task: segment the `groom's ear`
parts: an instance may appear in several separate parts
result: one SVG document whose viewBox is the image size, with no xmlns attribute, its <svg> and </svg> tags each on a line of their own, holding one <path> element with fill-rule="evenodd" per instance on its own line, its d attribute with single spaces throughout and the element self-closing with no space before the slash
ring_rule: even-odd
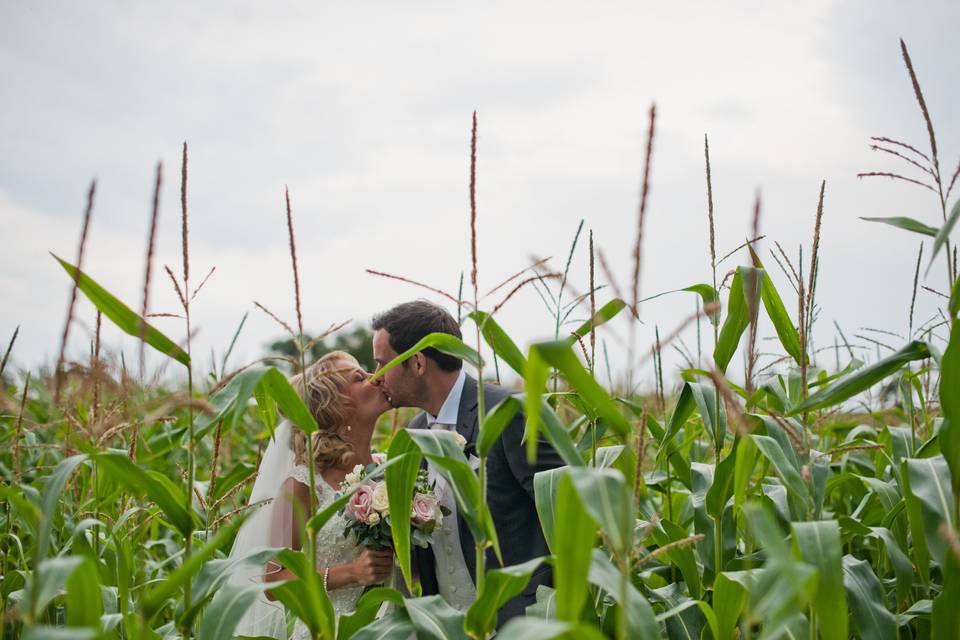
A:
<svg viewBox="0 0 960 640">
<path fill-rule="evenodd" d="M 411 360 L 413 364 L 415 373 L 419 375 L 424 375 L 426 372 L 426 356 L 422 352 L 418 352 L 412 356 Z"/>
</svg>

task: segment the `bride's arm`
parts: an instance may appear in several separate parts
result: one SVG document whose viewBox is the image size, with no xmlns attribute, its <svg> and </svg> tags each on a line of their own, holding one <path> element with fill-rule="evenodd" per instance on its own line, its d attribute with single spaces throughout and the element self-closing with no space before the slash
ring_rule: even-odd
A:
<svg viewBox="0 0 960 640">
<path fill-rule="evenodd" d="M 277 499 L 280 502 L 274 505 L 274 531 L 271 537 L 271 544 L 298 550 L 302 548 L 301 533 L 303 514 L 307 514 L 309 507 L 309 490 L 307 486 L 289 477 L 285 482 Z M 354 584 L 368 585 L 382 583 L 388 576 L 393 563 L 393 556 L 391 551 L 377 551 L 367 548 L 353 562 L 330 566 L 327 575 L 327 589 L 331 590 Z M 276 562 L 271 561 L 265 564 L 264 582 L 296 580 L 297 576 Z M 323 572 L 325 568 L 318 567 L 318 571 Z M 297 526 L 291 524 L 296 520 Z"/>
</svg>

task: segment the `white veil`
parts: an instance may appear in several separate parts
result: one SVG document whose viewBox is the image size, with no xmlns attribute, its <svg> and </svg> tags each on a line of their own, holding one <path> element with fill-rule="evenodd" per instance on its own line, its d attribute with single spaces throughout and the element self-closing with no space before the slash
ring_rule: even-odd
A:
<svg viewBox="0 0 960 640">
<path fill-rule="evenodd" d="M 240 528 L 230 554 L 231 560 L 237 561 L 239 565 L 229 579 L 230 583 L 239 586 L 261 583 L 264 573 L 263 565 L 238 562 L 258 548 L 271 547 L 289 547 L 292 541 L 293 523 L 290 505 L 278 504 L 281 488 L 295 466 L 294 453 L 291 447 L 292 424 L 284 419 L 279 425 L 263 456 L 248 504 L 252 505 L 269 500 L 274 500 L 257 508 Z M 286 640 L 285 610 L 281 602 L 268 600 L 265 594 L 261 593 L 240 620 L 234 634 L 246 636 L 263 636 Z"/>
</svg>

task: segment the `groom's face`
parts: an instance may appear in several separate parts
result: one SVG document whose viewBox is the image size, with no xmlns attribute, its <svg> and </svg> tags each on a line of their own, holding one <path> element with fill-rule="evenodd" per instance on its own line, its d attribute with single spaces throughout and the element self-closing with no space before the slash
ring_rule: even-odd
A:
<svg viewBox="0 0 960 640">
<path fill-rule="evenodd" d="M 411 359 L 391 369 L 379 379 L 379 383 L 389 402 L 394 408 L 405 406 L 417 406 L 419 378 L 416 374 Z M 397 357 L 398 353 L 391 346 L 388 332 L 382 328 L 374 332 L 373 341 L 373 354 L 378 370 Z"/>
</svg>

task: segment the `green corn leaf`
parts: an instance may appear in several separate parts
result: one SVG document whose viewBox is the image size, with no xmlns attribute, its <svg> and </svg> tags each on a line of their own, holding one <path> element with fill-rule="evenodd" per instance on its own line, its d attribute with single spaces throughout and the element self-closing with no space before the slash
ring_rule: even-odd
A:
<svg viewBox="0 0 960 640">
<path fill-rule="evenodd" d="M 126 455 L 118 453 L 100 453 L 93 458 L 96 464 L 117 482 L 136 495 L 146 495 L 159 507 L 166 517 L 184 537 L 190 535 L 194 528 L 194 515 L 187 512 L 184 506 L 185 498 L 181 490 L 165 476 L 156 472 L 145 471 L 130 461 Z"/>
<path fill-rule="evenodd" d="M 618 470 L 586 467 L 570 468 L 568 475 L 580 497 L 583 506 L 604 531 L 611 546 L 623 558 L 633 544 L 633 524 L 631 491 L 626 485 L 623 476 Z"/>
<path fill-rule="evenodd" d="M 958 276 L 954 283 L 951 291 L 951 295 L 949 300 L 948 309 L 951 317 L 955 318 L 960 312 L 960 276 Z"/>
<path fill-rule="evenodd" d="M 623 309 L 628 307 L 627 303 L 621 299 L 615 298 L 596 310 L 595 317 L 584 322 L 573 332 L 574 336 L 569 339 L 571 344 L 577 337 L 582 338 L 589 334 L 592 328 L 594 330 L 605 324 L 618 315 Z"/>
<path fill-rule="evenodd" d="M 267 433 L 273 439 L 277 424 L 277 408 L 276 401 L 267 393 L 265 388 L 261 385 L 257 385 L 253 392 L 257 403 L 258 413 Z"/>
<path fill-rule="evenodd" d="M 951 330 L 950 341 L 942 359 L 940 370 L 940 401 L 944 422 L 938 433 L 940 448 L 949 468 L 952 480 L 951 486 L 955 495 L 960 492 L 960 321 L 954 321 Z"/>
<path fill-rule="evenodd" d="M 212 430 L 217 422 L 223 421 L 223 432 L 229 432 L 239 421 L 247 411 L 248 400 L 258 392 L 265 400 L 269 397 L 264 388 L 258 386 L 266 371 L 266 367 L 251 367 L 237 374 L 224 386 L 208 398 L 208 402 L 213 406 L 213 412 L 197 416 L 195 424 L 195 437 L 199 440 Z M 270 398 L 265 404 L 259 405 L 261 412 L 265 412 L 274 401 Z"/>
<path fill-rule="evenodd" d="M 572 466 L 584 466 L 585 462 L 577 447 L 557 414 L 546 401 L 541 401 L 540 408 L 538 415 L 543 426 L 543 436 L 547 441 L 561 457 L 565 464 Z M 528 425 L 531 420 L 527 417 Z"/>
<path fill-rule="evenodd" d="M 338 623 L 337 640 L 349 640 L 356 637 L 360 633 L 364 633 L 376 624 L 375 620 L 381 606 L 385 602 L 389 602 L 401 608 L 400 612 L 405 616 L 406 612 L 402 610 L 403 604 L 403 597 L 398 590 L 385 587 L 375 587 L 365 592 L 359 599 L 353 613 L 341 615 Z M 412 624 L 411 631 L 401 637 L 406 639 L 412 631 Z M 382 637 L 393 637 L 389 635 Z"/>
<path fill-rule="evenodd" d="M 311 412 L 304 402 L 290 384 L 285 375 L 273 366 L 265 370 L 259 384 L 273 399 L 283 414 L 304 433 L 309 434 L 316 432 L 319 428 Z"/>
<path fill-rule="evenodd" d="M 908 231 L 931 237 L 936 237 L 939 231 L 938 228 L 931 227 L 915 219 L 907 217 L 861 217 L 862 220 L 876 222 L 896 227 Z"/>
<path fill-rule="evenodd" d="M 398 432 L 391 443 L 388 456 L 398 461 L 385 471 L 385 475 L 391 518 L 391 530 L 394 547 L 408 591 L 413 591 L 413 579 L 411 563 L 411 520 L 412 498 L 423 455 L 405 430 Z"/>
<path fill-rule="evenodd" d="M 807 510 L 812 510 L 812 501 L 808 487 L 795 466 L 790 462 L 780 444 L 774 438 L 767 436 L 752 434 L 751 438 L 761 453 L 772 463 L 788 492 Z M 801 517 L 806 514 L 794 514 Z"/>
<path fill-rule="evenodd" d="M 755 266 L 762 271 L 761 299 L 768 316 L 772 322 L 779 339 L 786 352 L 791 355 L 796 363 L 800 366 L 802 357 L 802 348 L 798 332 L 787 311 L 773 282 L 753 248 L 749 246 L 749 250 Z"/>
<path fill-rule="evenodd" d="M 762 638 L 775 638 L 786 629 L 792 628 L 796 621 L 797 612 L 803 610 L 813 598 L 817 586 L 818 574 L 815 568 L 795 558 L 775 521 L 770 509 L 759 503 L 748 503 L 744 510 L 747 521 L 761 548 L 765 550 L 767 557 L 764 572 L 748 585 L 751 614 L 764 621 Z"/>
<path fill-rule="evenodd" d="M 606 636 L 596 629 L 596 627 L 585 624 L 555 620 L 546 620 L 528 617 L 518 617 L 509 621 L 496 636 L 498 640 L 605 640 Z"/>
<path fill-rule="evenodd" d="M 860 637 L 882 640 L 897 640 L 897 626 L 895 616 L 884 606 L 884 593 L 882 585 L 868 562 L 846 554 L 843 558 L 843 577 L 852 616 Z"/>
<path fill-rule="evenodd" d="M 726 409 L 724 403 L 720 402 L 715 388 L 709 384 L 693 382 L 688 382 L 686 386 L 689 387 L 706 429 L 714 441 L 714 446 L 719 449 L 723 449 L 723 441 L 726 435 L 727 425 Z"/>
<path fill-rule="evenodd" d="M 577 391 L 580 397 L 597 413 L 598 417 L 619 435 L 624 436 L 631 432 L 631 426 L 608 393 L 603 389 L 575 355 L 569 342 L 563 341 L 539 343 L 532 345 L 530 350 L 538 352 L 542 357 L 544 362 L 556 368 Z M 530 394 L 531 390 L 528 386 L 526 393 Z"/>
<path fill-rule="evenodd" d="M 704 284 L 696 284 L 685 288 L 681 291 L 693 292 L 698 294 L 702 301 L 702 307 L 705 308 L 709 305 L 719 301 L 716 291 L 712 285 Z M 707 315 L 711 324 L 715 326 L 719 324 L 721 313 L 719 309 Z"/>
<path fill-rule="evenodd" d="M 730 361 L 738 348 L 741 337 L 752 319 L 756 318 L 760 300 L 760 293 L 762 280 L 755 269 L 747 267 L 738 267 L 730 286 L 730 291 L 726 308 L 727 314 L 720 331 L 719 338 L 713 353 L 714 362 L 719 372 L 724 373 Z M 754 283 L 757 290 L 755 295 L 747 297 L 745 292 L 747 283 Z M 753 304 L 748 306 L 748 298 Z"/>
<path fill-rule="evenodd" d="M 936 234 L 930 259 L 926 272 L 929 273 L 930 268 L 942 247 L 946 244 L 953 229 L 960 217 L 960 200 L 959 198 L 952 208 L 945 223 Z"/>
<path fill-rule="evenodd" d="M 936 639 L 943 638 L 956 638 L 960 637 L 960 594 L 960 558 L 955 550 L 951 549 L 948 553 L 945 562 L 944 573 L 943 590 L 933 601 L 931 621 L 932 625 L 932 637 Z"/>
<path fill-rule="evenodd" d="M 715 470 L 713 481 L 706 495 L 706 503 L 707 513 L 712 517 L 717 518 L 721 516 L 724 509 L 735 489 L 735 476 L 737 460 L 737 450 L 741 441 L 738 438 L 729 454 L 723 459 Z"/>
<path fill-rule="evenodd" d="M 553 535 L 555 564 L 554 569 L 557 615 L 560 620 L 571 622 L 578 622 L 586 599 L 586 591 L 583 586 L 587 579 L 591 562 L 592 550 L 596 536 L 598 525 L 584 505 L 569 474 L 563 474 L 560 479 L 556 502 L 556 522 L 562 526 L 555 526 Z"/>
<path fill-rule="evenodd" d="M 671 453 L 671 445 L 674 441 L 677 434 L 684 425 L 697 406 L 689 382 L 683 384 L 683 386 L 660 443 L 657 458 L 657 462 L 658 466 L 662 464 L 664 459 Z"/>
<path fill-rule="evenodd" d="M 353 635 L 343 636 L 344 640 L 348 639 L 353 640 L 409 640 L 416 637 L 416 629 L 412 623 L 406 609 L 401 609 L 391 614 L 375 620 L 368 625 L 357 630 Z"/>
<path fill-rule="evenodd" d="M 949 480 L 950 476 L 948 465 L 942 455 L 931 458 L 903 460 L 906 473 L 905 500 L 908 494 L 918 501 L 923 531 L 931 557 L 942 567 L 945 559 L 946 543 L 939 532 L 942 525 L 954 527 L 952 519 L 954 495 Z M 918 543 L 914 539 L 914 547 Z"/>
<path fill-rule="evenodd" d="M 97 629 L 64 627 L 46 625 L 38 625 L 28 625 L 24 627 L 22 636 L 23 640 L 93 640 L 99 638 L 101 635 Z"/>
<path fill-rule="evenodd" d="M 557 521 L 556 510 L 560 481 L 568 472 L 568 467 L 560 467 L 535 473 L 533 482 L 536 508 L 546 541 L 553 554 L 556 556 L 555 533 Z"/>
<path fill-rule="evenodd" d="M 914 576 L 914 571 L 910 560 L 900 547 L 889 529 L 882 527 L 870 527 L 871 534 L 882 541 L 887 556 L 894 571 L 896 578 L 897 598 L 898 602 L 905 602 L 909 598 Z"/>
<path fill-rule="evenodd" d="M 280 583 L 279 585 L 270 587 L 271 595 L 305 624 L 310 631 L 312 636 L 333 640 L 335 636 L 335 613 L 328 597 L 322 586 L 322 579 L 313 572 L 314 578 L 307 575 L 299 579 Z M 286 568 L 291 569 L 284 561 L 284 557 L 282 553 L 280 558 Z"/>
<path fill-rule="evenodd" d="M 736 457 L 734 475 L 734 506 L 738 509 L 745 503 L 747 494 L 758 456 L 758 450 L 752 439 L 748 438 L 742 438 L 736 450 Z"/>
<path fill-rule="evenodd" d="M 335 639 L 336 614 L 322 581 L 322 576 L 316 571 L 314 558 L 308 557 L 306 549 L 299 551 L 284 549 L 278 553 L 277 558 L 281 565 L 292 572 L 298 579 L 294 581 L 281 583 L 279 587 L 271 588 L 271 594 L 301 619 L 315 636 L 331 640 Z"/>
<path fill-rule="evenodd" d="M 234 631 L 246 611 L 261 595 L 263 591 L 271 586 L 268 584 L 259 583 L 243 585 L 227 584 L 218 589 L 205 611 L 198 635 L 198 640 L 231 640 L 234 636 Z"/>
<path fill-rule="evenodd" d="M 36 557 L 42 559 L 46 557 L 55 520 L 60 510 L 60 499 L 67 482 L 78 466 L 89 457 L 85 454 L 78 454 L 68 458 L 64 459 L 59 462 L 45 483 L 42 495 L 39 528 L 36 542 L 37 546 Z"/>
<path fill-rule="evenodd" d="M 30 619 L 34 620 L 38 619 L 49 604 L 65 587 L 69 579 L 87 559 L 81 556 L 67 556 L 50 558 L 43 560 L 34 572 L 24 594 L 25 604 L 30 607 L 29 611 Z"/>
<path fill-rule="evenodd" d="M 681 546 L 667 551 L 667 557 L 679 568 L 688 589 L 692 597 L 697 598 L 701 597 L 701 579 L 693 546 Z M 660 528 L 653 529 L 652 535 L 660 547 L 688 538 L 688 531 L 668 520 L 664 519 L 660 521 Z"/>
<path fill-rule="evenodd" d="M 831 407 L 844 401 L 867 389 L 897 371 L 907 363 L 930 357 L 931 353 L 926 343 L 919 341 L 913 341 L 899 351 L 866 367 L 860 369 L 812 395 L 808 399 L 792 409 L 787 415 L 793 416 L 804 412 Z"/>
<path fill-rule="evenodd" d="M 191 595 L 191 605 L 179 619 L 181 625 L 192 624 L 193 620 L 225 583 L 233 572 L 255 568 L 260 568 L 277 555 L 279 549 L 264 547 L 252 549 L 249 553 L 239 556 L 207 561 L 200 570 L 192 584 Z"/>
<path fill-rule="evenodd" d="M 417 638 L 428 640 L 445 640 L 463 637 L 464 621 L 464 613 L 457 611 L 438 595 L 404 600 L 404 605 L 409 618 L 415 629 Z"/>
<path fill-rule="evenodd" d="M 542 406 L 546 404 L 543 399 L 546 383 L 549 377 L 549 370 L 540 350 L 531 346 L 528 352 L 527 365 L 525 375 L 525 394 L 524 411 L 526 418 L 524 438 L 526 442 L 527 458 L 529 465 L 535 464 L 536 459 L 538 434 L 542 420 Z M 546 410 L 551 409 L 547 405 Z"/>
<path fill-rule="evenodd" d="M 716 291 L 711 284 L 699 283 L 684 288 L 671 290 L 656 294 L 640 300 L 644 302 L 655 299 L 668 294 L 680 292 L 690 292 L 695 293 L 701 298 L 703 307 L 719 300 Z M 713 313 L 709 314 L 710 323 L 715 326 L 719 323 L 720 315 L 719 309 Z"/>
<path fill-rule="evenodd" d="M 176 593 L 200 571 L 204 563 L 229 541 L 232 540 L 245 518 L 245 514 L 241 514 L 228 525 L 221 528 L 217 533 L 202 546 L 194 551 L 182 564 L 149 590 L 140 602 L 143 613 L 147 620 L 152 619 L 175 593 Z"/>
<path fill-rule="evenodd" d="M 487 456 L 495 443 L 509 423 L 513 420 L 522 407 L 520 400 L 510 395 L 497 405 L 485 415 L 484 420 L 480 427 L 480 434 L 478 438 L 476 447 L 478 455 L 483 458 Z"/>
<path fill-rule="evenodd" d="M 72 627 L 87 627 L 98 628 L 104 611 L 100 580 L 96 566 L 90 558 L 83 556 L 71 556 L 78 557 L 82 560 L 80 564 L 72 573 L 67 580 L 66 587 L 67 624 Z"/>
<path fill-rule="evenodd" d="M 481 311 L 474 311 L 467 316 L 479 326 L 485 341 L 491 349 L 519 375 L 523 378 L 526 365 L 526 358 L 513 340 L 499 324 L 488 313 Z"/>
<path fill-rule="evenodd" d="M 930 553 L 926 541 L 924 513 L 919 499 L 915 496 L 911 488 L 910 474 L 908 470 L 907 459 L 902 459 L 900 465 L 899 478 L 901 485 L 911 538 L 910 554 L 917 572 L 926 586 L 930 580 Z"/>
<path fill-rule="evenodd" d="M 529 582 L 534 570 L 542 564 L 544 558 L 536 558 L 521 564 L 488 571 L 485 577 L 482 591 L 478 593 L 477 598 L 467 611 L 465 622 L 465 630 L 474 637 L 487 637 L 496 627 L 498 610 L 510 600 L 521 593 Z"/>
<path fill-rule="evenodd" d="M 432 347 L 442 352 L 459 358 L 478 368 L 482 368 L 482 360 L 477 352 L 452 335 L 444 333 L 430 333 L 409 349 L 379 369 L 367 382 L 373 382 L 383 376 L 386 372 L 399 365 L 426 348 Z"/>
<path fill-rule="evenodd" d="M 842 559 L 843 553 L 838 522 L 834 521 L 794 522 L 792 526 L 794 547 L 801 558 L 819 570 L 819 580 L 814 602 L 814 609 L 816 613 L 821 637 L 827 640 L 843 640 L 847 638 L 847 607 L 843 576 Z"/>
<path fill-rule="evenodd" d="M 225 432 L 235 426 L 246 412 L 249 399 L 256 396 L 260 414 L 272 412 L 277 408 L 294 424 L 306 433 L 313 433 L 319 428 L 311 412 L 281 371 L 274 367 L 252 367 L 237 374 L 230 382 L 211 397 L 210 401 L 214 408 L 214 412 L 199 417 L 196 422 L 196 439 L 201 439 L 206 436 L 217 422 L 223 420 Z M 275 424 L 275 416 L 271 419 L 264 419 L 265 425 Z M 266 401 L 262 404 L 258 404 L 261 397 Z"/>
<path fill-rule="evenodd" d="M 736 627 L 742 612 L 748 600 L 749 590 L 754 580 L 759 580 L 763 568 L 755 571 L 723 572 L 719 573 L 714 582 L 713 603 L 713 608 L 716 613 L 720 640 L 733 640 L 739 636 Z"/>
<path fill-rule="evenodd" d="M 121 330 L 138 339 L 142 337 L 146 343 L 161 353 L 170 357 L 189 367 L 190 361 L 189 355 L 175 343 L 151 325 L 83 272 L 55 255 L 51 254 L 77 284 L 77 288 L 84 293 L 91 302 Z"/>
<path fill-rule="evenodd" d="M 250 464 L 240 462 L 225 475 L 217 480 L 214 496 L 214 500 L 219 499 L 239 484 L 245 481 L 256 472 L 256 467 Z"/>
<path fill-rule="evenodd" d="M 627 626 L 629 638 L 647 638 L 652 639 L 660 637 L 659 626 L 650 603 L 628 579 L 624 585 L 621 574 L 601 549 L 593 549 L 588 577 L 589 582 L 598 586 L 607 592 L 620 606 L 620 611 L 627 611 Z"/>
<path fill-rule="evenodd" d="M 436 430 L 417 429 L 406 431 L 426 457 L 437 466 L 439 472 L 448 480 L 458 506 L 458 516 L 462 516 L 467 522 L 475 541 L 480 544 L 490 543 L 499 559 L 501 557 L 498 539 L 488 505 L 481 499 L 481 489 L 477 478 L 452 433 Z"/>
</svg>

